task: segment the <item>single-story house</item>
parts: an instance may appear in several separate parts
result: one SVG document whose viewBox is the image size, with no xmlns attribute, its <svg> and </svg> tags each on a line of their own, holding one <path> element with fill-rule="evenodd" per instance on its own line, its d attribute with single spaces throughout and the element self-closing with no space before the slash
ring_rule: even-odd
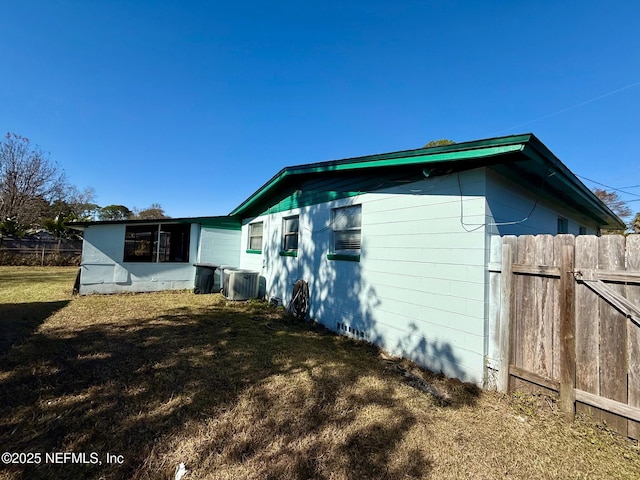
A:
<svg viewBox="0 0 640 480">
<path fill-rule="evenodd" d="M 229 217 L 213 217 L 212 222 L 223 222 L 224 228 L 203 225 L 188 219 L 176 220 L 177 225 L 191 224 L 190 263 L 160 263 L 154 259 L 131 263 L 129 239 L 136 222 L 86 224 L 81 293 L 100 292 L 100 281 L 113 285 L 176 288 L 188 287 L 194 276 L 193 258 L 231 265 L 258 272 L 264 285 L 259 295 L 288 304 L 295 281 L 303 278 L 309 285 L 309 317 L 339 333 L 373 342 L 391 353 L 407 357 L 428 368 L 481 385 L 485 379 L 485 366 L 489 342 L 489 257 L 492 242 L 501 235 L 542 234 L 597 234 L 600 228 L 624 228 L 624 224 L 534 135 L 526 134 L 288 167 L 284 168 L 230 213 Z M 225 235 L 226 257 L 218 257 L 216 240 L 202 241 L 210 235 Z M 157 238 L 162 237 L 162 223 Z"/>
</svg>

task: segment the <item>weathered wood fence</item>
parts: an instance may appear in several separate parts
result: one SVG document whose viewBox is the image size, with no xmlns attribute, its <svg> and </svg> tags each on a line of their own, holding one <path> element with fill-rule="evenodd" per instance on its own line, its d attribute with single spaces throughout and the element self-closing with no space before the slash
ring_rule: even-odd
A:
<svg viewBox="0 0 640 480">
<path fill-rule="evenodd" d="M 497 253 L 494 248 L 492 261 L 500 254 L 500 262 L 492 262 L 492 275 L 500 277 L 492 282 L 492 301 L 499 300 L 499 308 L 495 309 L 493 321 L 498 367 L 497 387 L 503 391 L 525 390 L 546 392 L 559 395 L 561 409 L 570 417 L 577 412 L 588 413 L 618 432 L 633 438 L 640 438 L 640 235 L 607 235 L 603 236 L 541 235 L 540 236 L 502 237 Z"/>
</svg>

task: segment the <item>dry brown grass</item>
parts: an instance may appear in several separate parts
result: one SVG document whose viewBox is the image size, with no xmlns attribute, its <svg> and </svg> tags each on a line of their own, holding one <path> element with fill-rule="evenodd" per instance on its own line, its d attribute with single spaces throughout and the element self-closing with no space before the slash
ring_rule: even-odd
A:
<svg viewBox="0 0 640 480">
<path fill-rule="evenodd" d="M 47 270 L 0 268 L 0 318 L 3 328 L 0 344 L 0 444 L 5 452 L 94 452 L 124 456 L 123 465 L 48 464 L 0 466 L 0 478 L 36 478 L 172 479 L 175 467 L 183 461 L 190 472 L 184 479 L 307 479 L 400 478 L 561 479 L 640 478 L 639 446 L 587 421 L 564 422 L 551 399 L 524 395 L 503 396 L 419 370 L 408 362 L 387 362 L 375 348 L 284 318 L 281 311 L 259 302 L 231 303 L 216 295 L 194 295 L 188 292 L 70 298 L 75 269 Z M 446 395 L 444 402 L 411 386 L 401 370 L 417 374 Z M 5 335 L 17 327 L 21 335 Z"/>
</svg>

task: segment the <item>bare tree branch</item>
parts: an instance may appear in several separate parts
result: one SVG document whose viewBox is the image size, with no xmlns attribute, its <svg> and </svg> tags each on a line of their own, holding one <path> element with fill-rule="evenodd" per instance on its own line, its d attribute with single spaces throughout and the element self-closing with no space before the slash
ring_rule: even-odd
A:
<svg viewBox="0 0 640 480">
<path fill-rule="evenodd" d="M 33 225 L 37 225 L 48 205 L 55 201 L 64 199 L 66 189 L 68 185 L 63 170 L 59 169 L 55 163 L 50 161 L 38 147 L 32 147 L 28 138 L 11 133 L 7 133 L 4 140 L 0 145 L 0 222 L 10 221 L 17 229 L 23 229 Z"/>
</svg>

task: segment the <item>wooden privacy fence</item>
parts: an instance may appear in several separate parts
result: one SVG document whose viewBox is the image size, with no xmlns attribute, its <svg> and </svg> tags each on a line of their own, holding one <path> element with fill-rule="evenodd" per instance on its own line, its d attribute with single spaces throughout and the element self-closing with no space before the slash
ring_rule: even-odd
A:
<svg viewBox="0 0 640 480">
<path fill-rule="evenodd" d="M 559 394 L 561 409 L 571 418 L 576 411 L 588 413 L 618 432 L 633 438 L 640 438 L 640 235 L 607 235 L 603 236 L 541 235 L 516 237 L 508 236 L 501 239 L 500 293 L 492 292 L 493 298 L 500 297 L 498 333 L 500 358 L 498 386 L 502 391 L 525 390 Z"/>
</svg>

